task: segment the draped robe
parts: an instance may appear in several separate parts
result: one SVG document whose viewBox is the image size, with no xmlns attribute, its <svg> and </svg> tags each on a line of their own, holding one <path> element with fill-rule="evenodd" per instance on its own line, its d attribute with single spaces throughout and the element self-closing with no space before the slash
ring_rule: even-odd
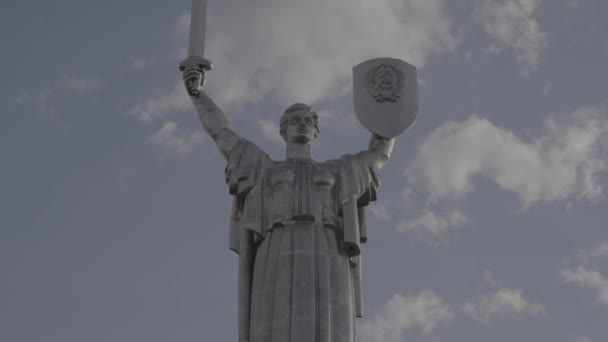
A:
<svg viewBox="0 0 608 342">
<path fill-rule="evenodd" d="M 376 198 L 376 189 L 379 185 L 377 155 L 371 150 L 320 163 L 307 159 L 289 159 L 285 161 L 274 161 L 254 144 L 242 138 L 230 153 L 225 173 L 230 195 L 234 197 L 231 217 L 230 248 L 239 254 L 239 341 L 260 342 L 355 342 L 355 317 L 361 317 L 361 267 L 360 244 L 367 240 L 364 213 L 364 207 Z"/>
</svg>

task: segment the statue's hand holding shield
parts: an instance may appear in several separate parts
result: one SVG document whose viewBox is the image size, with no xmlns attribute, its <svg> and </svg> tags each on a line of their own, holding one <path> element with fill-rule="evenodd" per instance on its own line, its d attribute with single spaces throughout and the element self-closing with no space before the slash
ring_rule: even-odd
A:
<svg viewBox="0 0 608 342">
<path fill-rule="evenodd" d="M 375 58 L 362 63 L 353 68 L 353 85 L 354 109 L 357 117 L 363 126 L 373 133 L 387 139 L 393 138 L 400 134 L 412 125 L 416 117 L 418 107 L 417 82 L 416 68 L 410 64 L 401 60 L 392 58 Z"/>
</svg>

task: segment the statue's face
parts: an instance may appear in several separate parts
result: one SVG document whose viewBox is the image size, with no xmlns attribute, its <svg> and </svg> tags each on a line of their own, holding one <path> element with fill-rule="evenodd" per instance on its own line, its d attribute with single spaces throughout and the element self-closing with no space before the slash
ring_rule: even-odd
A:
<svg viewBox="0 0 608 342">
<path fill-rule="evenodd" d="M 286 141 L 303 144 L 310 144 L 317 137 L 317 131 L 315 125 L 315 121 L 312 113 L 308 111 L 302 110 L 289 114 L 287 120 L 287 124 L 285 132 L 286 134 Z"/>
</svg>

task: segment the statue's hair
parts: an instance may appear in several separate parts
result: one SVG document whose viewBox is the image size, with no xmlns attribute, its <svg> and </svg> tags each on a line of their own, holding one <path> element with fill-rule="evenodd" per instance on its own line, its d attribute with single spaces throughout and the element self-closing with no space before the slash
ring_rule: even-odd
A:
<svg viewBox="0 0 608 342">
<path fill-rule="evenodd" d="M 288 117 L 293 113 L 300 111 L 304 111 L 309 112 L 313 114 L 313 119 L 316 132 L 315 136 L 317 136 L 320 131 L 318 121 L 318 116 L 311 106 L 301 103 L 295 103 L 287 108 L 284 112 L 280 119 L 280 134 L 286 141 L 286 130 L 288 121 Z"/>
</svg>

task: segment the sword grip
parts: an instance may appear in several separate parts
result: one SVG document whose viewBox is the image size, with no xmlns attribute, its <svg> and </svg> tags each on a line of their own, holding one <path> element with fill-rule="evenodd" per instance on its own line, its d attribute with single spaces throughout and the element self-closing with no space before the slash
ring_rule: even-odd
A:
<svg viewBox="0 0 608 342">
<path fill-rule="evenodd" d="M 210 61 L 202 57 L 198 56 L 190 56 L 179 64 L 179 70 L 184 73 L 184 77 L 185 76 L 192 72 L 196 72 L 198 77 L 185 79 L 186 83 L 186 87 L 188 92 L 190 96 L 197 97 L 200 95 L 200 92 L 204 84 L 205 74 L 207 71 L 212 69 L 212 65 Z"/>
<path fill-rule="evenodd" d="M 187 84 L 187 89 L 190 96 L 195 97 L 199 97 L 203 84 L 203 78 L 202 76 L 197 79 Z"/>
</svg>

